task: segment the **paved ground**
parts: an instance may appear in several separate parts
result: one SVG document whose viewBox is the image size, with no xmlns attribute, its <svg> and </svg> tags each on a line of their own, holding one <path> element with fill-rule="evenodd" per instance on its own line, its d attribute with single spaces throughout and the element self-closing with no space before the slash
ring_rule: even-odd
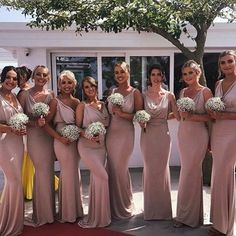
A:
<svg viewBox="0 0 236 236">
<path fill-rule="evenodd" d="M 210 194 L 210 188 L 205 186 L 203 191 L 204 201 L 204 226 L 196 229 L 192 229 L 188 227 L 177 229 L 172 227 L 172 221 L 144 221 L 142 216 L 143 206 L 142 179 L 142 168 L 131 169 L 131 175 L 133 184 L 134 200 L 136 209 L 135 212 L 135 216 L 127 220 L 114 221 L 108 228 L 116 231 L 120 231 L 125 232 L 132 235 L 143 236 L 178 236 L 182 235 L 187 236 L 207 236 L 207 230 L 209 222 Z M 172 190 L 171 195 L 172 199 L 172 203 L 173 213 L 175 217 L 177 194 L 179 172 L 179 168 L 171 168 Z M 83 184 L 83 197 L 85 213 L 87 212 L 88 195 L 88 191 L 89 175 L 88 171 L 82 171 L 81 175 Z M 31 201 L 27 201 L 25 206 L 27 216 L 32 210 L 32 206 Z M 3 177 L 0 173 L 0 191 L 3 186 Z"/>
</svg>

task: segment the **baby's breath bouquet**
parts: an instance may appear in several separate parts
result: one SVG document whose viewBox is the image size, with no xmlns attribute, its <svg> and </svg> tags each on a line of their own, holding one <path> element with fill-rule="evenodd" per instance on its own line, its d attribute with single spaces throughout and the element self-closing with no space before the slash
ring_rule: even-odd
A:
<svg viewBox="0 0 236 236">
<path fill-rule="evenodd" d="M 92 123 L 86 128 L 85 133 L 85 137 L 89 139 L 93 139 L 91 138 L 96 137 L 100 135 L 104 135 L 106 132 L 106 130 L 104 126 L 101 122 L 94 122 Z"/>
<path fill-rule="evenodd" d="M 60 134 L 64 137 L 69 139 L 71 142 L 76 141 L 79 137 L 80 133 L 80 129 L 75 125 L 68 125 L 64 126 L 60 131 Z"/>
<path fill-rule="evenodd" d="M 188 97 L 184 97 L 177 100 L 177 106 L 179 111 L 182 112 L 191 112 L 195 111 L 195 102 L 193 101 L 194 100 Z"/>
<path fill-rule="evenodd" d="M 112 94 L 107 98 L 108 100 L 112 105 L 121 106 L 124 104 L 124 98 L 122 94 L 118 93 L 114 93 Z"/>
<path fill-rule="evenodd" d="M 26 129 L 26 124 L 28 123 L 29 119 L 27 115 L 23 113 L 17 113 L 10 117 L 10 118 L 8 122 L 8 123 L 13 129 L 18 130 Z"/>
<path fill-rule="evenodd" d="M 220 97 L 213 97 L 209 99 L 208 99 L 205 105 L 205 108 L 208 110 L 219 112 L 224 111 L 225 109 L 225 105 L 221 99 Z"/>
<path fill-rule="evenodd" d="M 34 104 L 32 109 L 33 113 L 34 116 L 38 118 L 40 117 L 44 117 L 48 115 L 49 111 L 49 106 L 46 104 L 42 102 L 39 102 Z"/>
<path fill-rule="evenodd" d="M 145 133 L 146 131 L 146 124 L 150 119 L 151 117 L 149 113 L 148 113 L 144 110 L 140 110 L 136 112 L 134 116 L 134 119 L 133 120 L 139 123 L 141 123 L 145 124 L 144 131 Z"/>
</svg>

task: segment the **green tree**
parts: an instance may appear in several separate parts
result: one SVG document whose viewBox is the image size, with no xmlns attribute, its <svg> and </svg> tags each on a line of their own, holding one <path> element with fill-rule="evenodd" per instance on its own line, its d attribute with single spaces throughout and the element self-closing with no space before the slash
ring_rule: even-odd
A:
<svg viewBox="0 0 236 236">
<path fill-rule="evenodd" d="M 23 14 L 32 17 L 32 20 L 27 24 L 31 27 L 37 27 L 49 30 L 59 29 L 64 30 L 68 27 L 75 26 L 75 31 L 80 33 L 84 31 L 87 32 L 99 29 L 106 32 L 113 32 L 118 33 L 124 30 L 132 29 L 139 32 L 150 32 L 158 34 L 162 36 L 174 45 L 189 59 L 193 59 L 199 63 L 203 69 L 203 56 L 208 29 L 213 24 L 216 17 L 226 18 L 230 23 L 236 19 L 236 5 L 235 0 L 142 0 L 45 0 L 0 0 L 0 6 L 7 6 L 11 9 L 21 10 Z M 184 45 L 182 40 L 186 36 L 194 41 L 195 45 L 194 49 L 189 49 Z M 206 84 L 205 75 L 201 80 L 201 84 Z"/>
</svg>

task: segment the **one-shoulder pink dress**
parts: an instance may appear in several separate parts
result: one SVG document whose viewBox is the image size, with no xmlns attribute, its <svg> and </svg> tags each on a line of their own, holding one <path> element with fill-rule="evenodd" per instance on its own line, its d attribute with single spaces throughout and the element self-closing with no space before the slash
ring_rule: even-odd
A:
<svg viewBox="0 0 236 236">
<path fill-rule="evenodd" d="M 112 113 L 112 104 L 108 103 L 108 108 L 111 115 L 111 122 L 107 134 L 106 138 L 106 142 L 108 157 L 108 163 L 109 185 L 110 194 L 111 210 L 112 218 L 123 219 L 131 217 L 134 207 L 132 191 L 132 185 L 128 165 L 134 146 L 134 127 L 133 122 L 126 119 L 120 117 Z M 124 97 L 124 103 L 122 106 L 122 111 L 129 113 L 134 113 L 134 93 L 135 89 L 133 89 L 128 95 Z"/>
<path fill-rule="evenodd" d="M 208 131 L 205 122 L 198 122 L 183 120 L 181 120 L 179 125 L 178 134 L 178 144 L 180 157 L 181 167 L 178 190 L 177 205 L 177 209 L 176 220 L 182 223 L 191 227 L 197 227 L 203 224 L 203 189 L 202 168 L 202 164 L 207 150 L 209 138 Z M 195 103 L 196 108 L 195 113 L 201 114 L 205 114 L 205 103 L 203 93 L 204 87 L 196 95 L 193 99 Z M 181 90 L 181 97 L 184 97 L 184 93 L 185 89 Z"/>
<path fill-rule="evenodd" d="M 32 223 L 29 219 L 24 224 L 35 226 L 39 226 L 47 223 L 51 223 L 54 221 L 55 209 L 54 179 L 54 165 L 55 155 L 53 149 L 53 138 L 47 134 L 42 128 L 34 126 L 36 127 L 28 127 L 27 132 L 27 149 L 34 166 L 35 170 L 34 180 L 33 187 L 33 210 Z M 25 113 L 32 119 L 34 120 L 32 110 L 33 106 L 36 102 L 29 92 L 31 90 L 26 90 L 27 93 L 25 107 Z M 48 94 L 48 95 L 45 99 L 44 103 L 48 104 L 52 98 L 52 94 Z"/>
<path fill-rule="evenodd" d="M 170 136 L 168 128 L 167 120 L 169 109 L 169 92 L 165 92 L 159 104 L 156 104 L 148 95 L 148 93 L 144 93 L 144 107 L 147 112 L 152 116 L 149 122 L 147 122 L 146 133 L 142 129 L 141 135 L 141 139 L 140 144 L 144 162 L 143 179 L 144 205 L 144 220 L 167 220 L 172 218 L 171 196 L 170 183 L 170 176 L 169 163 L 171 142 L 170 141 Z"/>
<path fill-rule="evenodd" d="M 108 175 L 105 167 L 106 161 L 106 150 L 104 140 L 105 136 L 100 136 L 99 144 L 80 136 L 78 143 L 78 150 L 82 160 L 90 171 L 89 199 L 88 214 L 83 220 L 79 221 L 79 225 L 82 227 L 87 228 L 104 227 L 109 225 L 111 221 L 110 205 L 109 198 L 109 194 Z M 100 111 L 90 105 L 85 103 L 84 112 L 83 122 L 82 126 L 85 130 L 92 122 L 99 122 L 103 123 L 106 128 L 109 122 L 109 118 L 107 110 L 104 104 Z"/>
<path fill-rule="evenodd" d="M 210 220 L 213 224 L 214 228 L 228 236 L 236 235 L 234 228 L 235 224 L 235 174 L 236 152 L 236 120 L 216 120 L 213 124 L 211 139 L 211 144 L 213 160 L 212 178 L 211 185 L 211 215 Z M 215 96 L 221 97 L 226 107 L 226 112 L 236 112 L 236 83 L 235 81 L 225 94 L 223 94 L 222 87 L 222 79 L 216 88 Z"/>
<path fill-rule="evenodd" d="M 79 162 L 80 158 L 77 149 L 77 141 L 74 142 L 69 145 L 65 145 L 60 142 L 56 139 L 54 139 L 54 149 L 55 153 L 60 165 L 59 191 L 59 220 L 62 222 L 75 222 L 78 218 L 83 216 L 83 212 L 81 194 L 81 183 L 79 166 Z M 57 111 L 54 118 L 54 124 L 57 132 L 60 133 L 62 128 L 69 124 L 75 124 L 75 114 L 74 110 L 70 107 L 66 105 L 57 98 Z"/>
<path fill-rule="evenodd" d="M 0 167 L 4 174 L 4 179 L 5 183 L 3 191 L 0 197 L 0 236 L 12 236 L 17 235 L 21 233 L 23 229 L 24 215 L 24 202 L 22 182 L 22 175 L 21 175 L 24 151 L 23 140 L 22 136 L 15 135 L 14 133 L 0 133 Z M 19 103 L 18 104 L 17 108 L 13 106 L 0 95 L 0 123 L 7 124 L 11 116 L 15 114 L 23 111 Z"/>
</svg>

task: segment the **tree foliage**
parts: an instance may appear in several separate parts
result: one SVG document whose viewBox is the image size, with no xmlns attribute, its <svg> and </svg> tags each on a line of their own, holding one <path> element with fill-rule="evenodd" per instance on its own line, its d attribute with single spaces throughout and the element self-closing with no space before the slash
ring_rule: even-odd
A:
<svg viewBox="0 0 236 236">
<path fill-rule="evenodd" d="M 32 20 L 27 24 L 31 27 L 36 27 L 48 30 L 60 29 L 64 30 L 69 27 L 76 26 L 76 32 L 87 32 L 99 29 L 106 32 L 113 32 L 118 33 L 124 30 L 132 29 L 139 32 L 151 32 L 156 33 L 162 36 L 178 48 L 187 58 L 196 60 L 201 66 L 208 29 L 213 23 L 216 17 L 226 18 L 230 23 L 236 19 L 236 5 L 235 0 L 203 0 L 199 1 L 195 0 L 61 0 L 0 0 L 1 5 L 7 6 L 11 9 L 21 10 L 23 14 L 32 17 Z M 195 43 L 195 49 L 187 49 L 181 40 L 184 36 L 192 39 Z M 202 83 L 206 82 L 203 79 Z"/>
</svg>

